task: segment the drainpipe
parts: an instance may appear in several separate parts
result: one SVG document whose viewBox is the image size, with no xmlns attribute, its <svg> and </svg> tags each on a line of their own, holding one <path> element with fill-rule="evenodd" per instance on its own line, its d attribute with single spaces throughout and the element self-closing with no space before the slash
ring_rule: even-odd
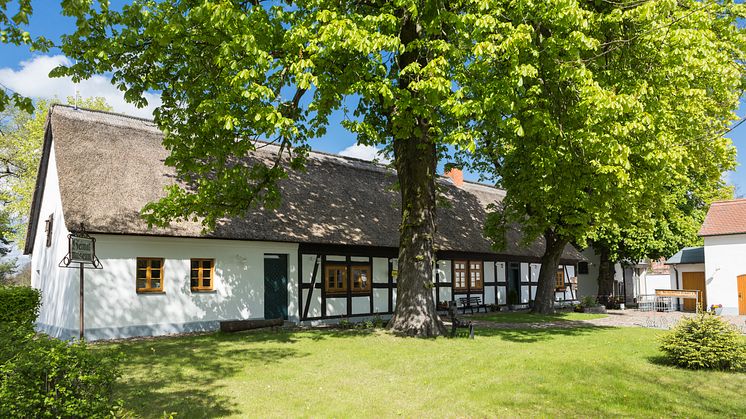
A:
<svg viewBox="0 0 746 419">
<path fill-rule="evenodd" d="M 673 268 L 675 273 L 676 285 L 676 289 L 680 289 L 679 282 L 679 273 L 677 269 L 675 264 L 674 264 L 670 266 L 674 267 Z M 676 300 L 676 310 L 679 311 L 680 311 L 680 300 L 678 297 Z"/>
<path fill-rule="evenodd" d="M 626 284 L 626 277 L 625 273 L 626 269 L 625 264 L 621 263 L 620 264 L 622 272 L 622 280 L 623 278 L 622 285 L 622 296 L 623 294 L 625 304 L 627 303 Z"/>
</svg>

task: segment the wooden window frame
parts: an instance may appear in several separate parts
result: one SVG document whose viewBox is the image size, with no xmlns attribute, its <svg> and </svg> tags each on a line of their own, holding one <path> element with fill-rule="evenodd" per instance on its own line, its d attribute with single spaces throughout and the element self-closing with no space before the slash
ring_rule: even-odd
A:
<svg viewBox="0 0 746 419">
<path fill-rule="evenodd" d="M 459 260 L 453 260 L 453 293 L 484 293 L 484 272 L 483 261 Z M 475 281 L 475 285 L 472 286 L 472 272 L 479 272 L 479 280 Z M 463 273 L 463 286 L 459 286 L 457 279 L 459 273 Z M 472 269 L 472 264 L 478 264 L 479 266 L 478 271 Z M 456 266 L 458 264 L 463 264 L 464 268 L 459 270 Z"/>
<path fill-rule="evenodd" d="M 469 282 L 468 267 L 469 269 L 468 261 L 455 260 L 451 263 L 453 263 L 453 288 L 454 292 L 467 292 L 469 289 Z M 459 273 L 463 273 L 463 281 L 457 280 Z M 457 264 L 463 264 L 464 268 L 462 269 L 457 268 Z M 464 285 L 458 285 L 462 283 Z"/>
<path fill-rule="evenodd" d="M 372 290 L 372 279 L 371 272 L 372 270 L 370 264 L 354 264 L 349 267 L 349 275 L 348 275 L 350 290 L 351 288 L 352 295 L 369 295 Z M 353 273 L 354 270 L 365 271 L 367 280 L 365 287 L 355 288 L 355 281 Z"/>
<path fill-rule="evenodd" d="M 165 262 L 164 258 L 150 257 L 138 257 L 136 261 L 136 276 L 135 280 L 136 290 L 137 293 L 163 293 L 165 278 Z M 154 260 L 160 261 L 160 268 L 158 269 L 160 272 L 160 288 L 153 288 L 151 285 L 153 269 L 151 265 Z M 140 288 L 137 287 L 138 274 L 140 269 L 139 264 L 140 261 L 146 261 L 146 288 Z"/>
<path fill-rule="evenodd" d="M 190 285 L 191 291 L 196 292 L 209 292 L 214 290 L 215 272 L 215 259 L 209 258 L 192 258 L 190 261 Z M 210 261 L 210 269 L 209 267 L 210 277 L 210 285 L 206 287 L 203 284 L 203 273 L 209 269 L 203 268 L 203 263 Z M 192 267 L 193 262 L 198 262 L 197 273 L 197 282 L 198 286 L 192 286 L 191 281 L 193 277 L 193 273 L 196 269 Z"/>
<path fill-rule="evenodd" d="M 346 264 L 341 264 L 337 263 L 335 264 L 326 264 L 324 268 L 324 276 L 323 278 L 324 290 L 327 295 L 347 295 L 348 279 L 348 268 Z M 340 271 L 344 272 L 344 276 L 342 282 L 342 287 L 336 287 L 337 280 L 335 275 L 335 286 L 330 288 L 329 283 L 329 271 L 336 271 L 334 272 Z"/>
<path fill-rule="evenodd" d="M 45 219 L 46 246 L 47 247 L 51 247 L 53 234 L 54 214 L 53 212 L 46 221 Z"/>
<path fill-rule="evenodd" d="M 559 291 L 560 290 L 564 291 L 565 290 L 567 285 L 566 285 L 564 268 L 561 268 L 556 271 L 555 278 L 555 291 Z M 560 279 L 560 277 L 562 282 L 561 283 L 563 285 L 560 285 Z"/>
<path fill-rule="evenodd" d="M 483 261 L 468 261 L 468 283 L 469 291 L 482 292 L 484 291 L 484 276 Z M 478 265 L 479 280 L 474 282 L 476 286 L 472 287 L 472 264 Z"/>
</svg>

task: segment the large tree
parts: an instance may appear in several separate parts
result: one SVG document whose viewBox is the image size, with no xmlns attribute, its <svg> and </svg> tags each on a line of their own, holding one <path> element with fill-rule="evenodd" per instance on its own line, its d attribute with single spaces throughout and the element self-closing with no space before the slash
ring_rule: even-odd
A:
<svg viewBox="0 0 746 419">
<path fill-rule="evenodd" d="M 734 149 L 724 136 L 733 120 L 744 84 L 744 32 L 737 23 L 744 7 L 731 1 L 695 0 L 624 2 L 571 1 L 513 2 L 506 8 L 506 2 L 494 1 L 484 8 L 488 41 L 475 43 L 479 50 L 465 80 L 471 98 L 463 106 L 473 106 L 479 137 L 473 167 L 492 176 L 508 193 L 498 212 L 493 213 L 487 231 L 498 238 L 507 222 L 521 222 L 529 240 L 540 235 L 546 241 L 534 311 L 545 313 L 553 310 L 554 276 L 562 251 L 568 243 L 582 243 L 618 232 L 661 228 L 677 215 L 676 206 L 686 206 L 694 172 L 705 175 L 710 183 L 733 165 Z M 504 36 L 506 26 L 515 29 L 512 39 Z"/>
<path fill-rule="evenodd" d="M 64 39 L 63 51 L 78 63 L 55 73 L 80 78 L 108 72 L 127 98 L 142 105 L 145 91 L 160 91 L 163 104 L 155 111 L 155 121 L 165 133 L 164 144 L 171 153 L 167 160 L 189 187 L 173 186 L 164 199 L 146 208 L 146 216 L 154 225 L 197 216 L 210 228 L 226 215 L 239 215 L 259 204 L 269 208 L 279 200 L 277 182 L 291 169 L 302 169 L 309 139 L 324 135 L 332 111 L 354 109 L 344 123 L 363 145 L 382 145 L 392 154 L 402 196 L 398 296 L 392 329 L 408 335 L 429 336 L 443 332 L 431 294 L 436 205 L 435 167 L 449 146 L 508 191 L 494 226 L 509 222 L 523 223 L 526 242 L 542 236 L 546 243 L 536 309 L 551 311 L 554 269 L 567 242 L 592 238 L 600 224 L 625 225 L 650 215 L 657 207 L 653 199 L 667 181 L 683 182 L 681 174 L 689 164 L 708 164 L 728 153 L 730 145 L 718 135 L 732 118 L 741 88 L 741 34 L 734 21 L 742 10 L 728 2 L 665 1 L 625 2 L 563 0 L 421 1 L 302 1 L 279 3 L 252 1 L 136 1 L 119 11 L 110 10 L 107 3 L 68 0 L 65 11 L 77 17 L 77 31 Z M 280 150 L 274 162 L 247 166 L 243 157 L 256 148 L 256 138 L 276 142 Z M 696 144 L 685 151 L 679 143 L 683 138 Z"/>
</svg>

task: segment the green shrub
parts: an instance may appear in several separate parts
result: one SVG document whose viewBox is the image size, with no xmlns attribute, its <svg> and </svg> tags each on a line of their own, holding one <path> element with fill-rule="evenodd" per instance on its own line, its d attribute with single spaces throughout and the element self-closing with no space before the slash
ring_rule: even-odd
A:
<svg viewBox="0 0 746 419">
<path fill-rule="evenodd" d="M 37 319 L 41 302 L 41 296 L 39 290 L 33 288 L 22 286 L 0 286 L 0 307 L 3 307 L 0 311 L 0 324 L 6 325 L 12 323 L 16 327 L 25 327 L 32 330 Z"/>
<path fill-rule="evenodd" d="M 38 290 L 32 288 L 19 286 L 0 286 L 0 333 L 0 366 L 18 352 L 23 351 L 26 343 L 34 333 L 34 325 L 40 308 L 40 294 Z"/>
<path fill-rule="evenodd" d="M 694 316 L 683 318 L 672 330 L 662 337 L 660 347 L 668 361 L 675 365 L 686 368 L 697 369 L 737 370 L 746 368 L 746 343 L 735 326 L 710 313 L 702 312 Z"/>
<path fill-rule="evenodd" d="M 598 304 L 596 300 L 596 297 L 588 295 L 583 297 L 580 301 L 580 303 L 581 307 L 585 308 L 589 308 L 598 306 Z"/>
<path fill-rule="evenodd" d="M 115 404 L 112 399 L 112 387 L 115 381 L 120 375 L 118 364 L 118 356 L 101 349 L 92 350 L 84 342 L 70 343 L 43 336 L 37 336 L 26 341 L 23 350 L 0 366 L 0 417 L 6 418 L 21 417 L 98 417 L 107 416 Z"/>
</svg>

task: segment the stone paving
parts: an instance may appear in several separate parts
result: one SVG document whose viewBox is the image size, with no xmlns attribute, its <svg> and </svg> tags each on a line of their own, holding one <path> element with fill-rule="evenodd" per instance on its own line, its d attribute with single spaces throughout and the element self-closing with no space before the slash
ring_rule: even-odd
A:
<svg viewBox="0 0 746 419">
<path fill-rule="evenodd" d="M 607 317 L 589 320 L 558 321 L 530 323 L 502 323 L 480 320 L 478 316 L 473 316 L 472 320 L 475 326 L 484 328 L 503 329 L 532 329 L 590 327 L 594 326 L 605 327 L 642 327 L 662 329 L 669 329 L 677 323 L 683 316 L 692 316 L 692 313 L 674 312 L 642 312 L 637 310 L 630 309 L 626 310 L 609 310 Z M 722 316 L 741 330 L 746 335 L 746 316 Z"/>
</svg>

